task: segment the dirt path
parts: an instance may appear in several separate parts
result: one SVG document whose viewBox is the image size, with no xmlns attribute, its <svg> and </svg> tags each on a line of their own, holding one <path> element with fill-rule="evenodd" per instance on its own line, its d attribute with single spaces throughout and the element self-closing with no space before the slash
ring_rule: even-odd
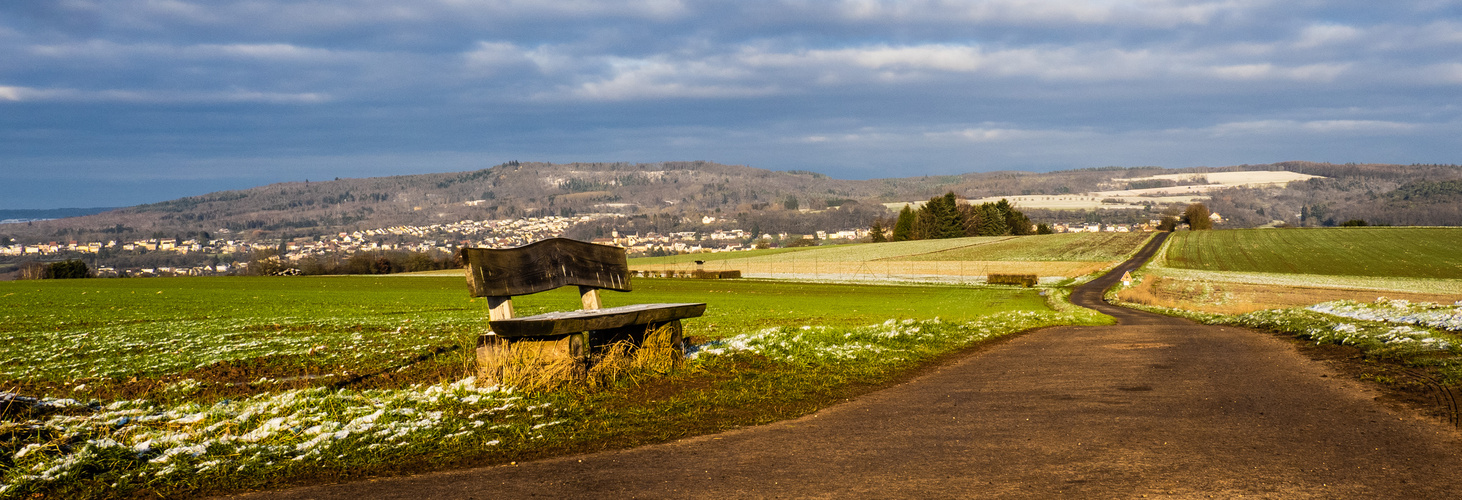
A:
<svg viewBox="0 0 1462 500">
<path fill-rule="evenodd" d="M 1041 498 L 1066 495 L 1082 498 L 1456 498 L 1462 495 L 1462 440 L 1454 430 L 1432 420 L 1394 412 L 1373 401 L 1374 394 L 1298 354 L 1293 346 L 1270 335 L 1229 327 L 1215 327 L 1100 304 L 1099 289 L 1121 276 L 1121 269 L 1075 293 L 1073 300 L 1118 316 L 1122 325 L 1106 327 L 1062 327 L 1036 331 L 985 350 L 916 379 L 800 419 L 653 446 L 521 464 L 266 493 L 271 498 L 506 498 L 526 497 L 703 498 L 990 497 Z"/>
</svg>

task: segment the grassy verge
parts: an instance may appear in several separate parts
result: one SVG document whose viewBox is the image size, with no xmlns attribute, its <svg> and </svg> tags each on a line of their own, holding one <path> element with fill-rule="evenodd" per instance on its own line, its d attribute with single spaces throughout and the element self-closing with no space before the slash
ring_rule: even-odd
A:
<svg viewBox="0 0 1462 500">
<path fill-rule="evenodd" d="M 507 388 L 480 388 L 460 375 L 471 368 L 452 357 L 482 328 L 483 305 L 466 300 L 460 279 L 347 277 L 244 280 L 90 280 L 6 285 L 5 336 L 26 346 L 6 353 L 28 366 L 6 372 L 6 385 L 39 391 L 4 395 L 0 435 L 0 497 L 191 496 L 472 465 L 482 465 L 637 445 L 795 417 L 908 376 L 919 368 L 968 347 L 1027 329 L 1056 324 L 1098 324 L 1108 318 L 1080 309 L 1052 310 L 1035 291 L 1015 289 L 642 280 L 633 294 L 606 296 L 607 305 L 670 300 L 710 302 L 708 316 L 687 323 L 699 326 L 700 347 L 688 367 L 668 374 L 632 373 L 607 390 L 523 394 Z M 520 305 L 523 311 L 574 308 L 575 294 L 532 295 Z M 89 362 L 114 364 L 103 374 L 77 368 Z M 97 355 L 69 346 L 79 338 L 100 349 Z M 211 358 L 187 358 L 185 347 L 205 350 Z M 110 350 L 114 338 L 130 347 Z M 259 336 L 275 343 L 257 346 Z"/>
<path fill-rule="evenodd" d="M 1320 345 L 1350 346 L 1366 361 L 1420 370 L 1445 385 L 1462 385 L 1462 302 L 1451 305 L 1380 297 L 1373 301 L 1335 300 L 1294 307 L 1268 308 L 1239 313 L 1208 312 L 1197 310 L 1209 306 L 1196 301 L 1181 307 L 1126 301 L 1123 297 L 1132 295 L 1123 292 L 1143 287 L 1146 281 L 1159 279 L 1162 269 L 1156 276 L 1145 269 L 1134 272 L 1133 284 L 1126 287 L 1119 285 L 1108 291 L 1105 298 L 1109 302 L 1147 311 L 1187 318 L 1201 323 L 1239 326 L 1279 333 Z M 1194 297 L 1213 297 L 1211 289 Z"/>
</svg>

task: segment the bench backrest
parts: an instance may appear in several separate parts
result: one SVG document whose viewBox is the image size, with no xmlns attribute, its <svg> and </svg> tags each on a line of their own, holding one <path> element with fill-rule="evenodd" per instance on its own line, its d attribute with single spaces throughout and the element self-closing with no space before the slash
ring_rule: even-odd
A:
<svg viewBox="0 0 1462 500">
<path fill-rule="evenodd" d="M 599 289 L 630 291 L 631 287 L 626 251 L 619 247 L 587 243 L 564 238 L 552 238 L 516 248 L 502 249 L 464 248 L 460 251 L 471 293 L 475 297 L 507 297 L 536 293 L 570 285 Z"/>
</svg>

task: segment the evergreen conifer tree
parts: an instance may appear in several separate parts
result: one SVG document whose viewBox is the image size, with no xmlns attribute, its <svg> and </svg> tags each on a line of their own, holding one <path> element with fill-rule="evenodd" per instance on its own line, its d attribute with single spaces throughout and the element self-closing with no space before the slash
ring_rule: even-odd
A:
<svg viewBox="0 0 1462 500">
<path fill-rule="evenodd" d="M 913 239 L 913 229 L 915 216 L 910 206 L 906 205 L 900 212 L 893 230 L 893 241 L 905 241 Z"/>
<path fill-rule="evenodd" d="M 958 204 L 956 195 L 952 191 L 939 198 L 938 210 L 935 214 L 938 225 L 938 238 L 954 238 L 963 236 L 963 228 L 960 219 L 958 209 Z"/>
<path fill-rule="evenodd" d="M 980 236 L 998 236 L 1008 234 L 1009 228 L 1006 222 L 1005 214 L 996 204 L 990 203 L 985 203 L 981 205 L 982 215 L 982 219 L 980 227 Z"/>
</svg>

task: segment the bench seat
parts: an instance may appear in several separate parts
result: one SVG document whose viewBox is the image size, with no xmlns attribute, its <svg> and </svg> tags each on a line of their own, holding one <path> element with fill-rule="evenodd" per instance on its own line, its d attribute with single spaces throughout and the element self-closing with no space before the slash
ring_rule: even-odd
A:
<svg viewBox="0 0 1462 500">
<path fill-rule="evenodd" d="M 632 325 L 646 325 L 702 316 L 706 308 L 706 303 L 664 303 L 660 304 L 639 304 L 591 310 L 579 310 L 543 313 L 538 315 L 489 321 L 490 327 L 497 336 L 508 338 L 558 335 L 619 328 Z"/>
</svg>

